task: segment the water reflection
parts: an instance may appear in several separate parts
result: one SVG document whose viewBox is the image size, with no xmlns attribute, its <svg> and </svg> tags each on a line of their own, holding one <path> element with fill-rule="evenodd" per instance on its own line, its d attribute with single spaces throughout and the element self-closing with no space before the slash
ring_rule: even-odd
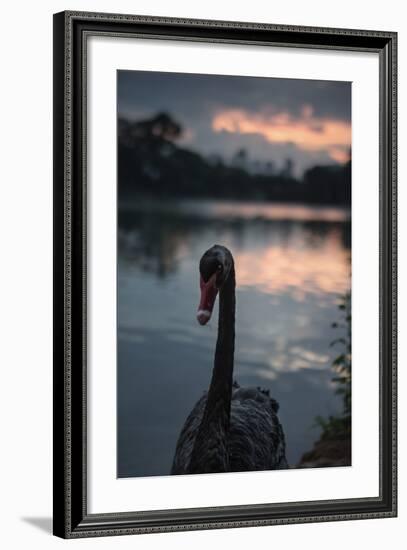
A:
<svg viewBox="0 0 407 550">
<path fill-rule="evenodd" d="M 280 404 L 281 419 L 286 432 L 288 461 L 294 465 L 319 435 L 319 429 L 314 426 L 314 417 L 338 413 L 342 405 L 332 386 L 330 365 L 336 353 L 328 344 L 339 335 L 330 326 L 336 320 L 338 296 L 350 288 L 350 225 L 347 211 L 330 208 L 311 208 L 304 206 L 194 202 L 164 204 L 154 203 L 129 205 L 119 210 L 118 339 L 118 476 L 166 475 L 169 471 L 177 436 L 188 413 L 209 382 L 216 336 L 216 318 L 207 328 L 199 327 L 194 319 L 198 296 L 198 262 L 203 252 L 216 242 L 229 246 L 235 256 L 237 279 L 237 298 L 235 376 L 242 385 L 268 386 Z"/>
<path fill-rule="evenodd" d="M 145 271 L 152 272 L 161 277 L 176 271 L 182 258 L 188 255 L 198 235 L 212 228 L 215 242 L 222 241 L 224 245 L 233 247 L 234 256 L 237 265 L 238 285 L 260 286 L 265 292 L 277 292 L 288 287 L 300 287 L 309 292 L 323 291 L 340 293 L 348 288 L 350 226 L 347 211 L 340 209 L 294 205 L 273 205 L 202 201 L 202 202 L 183 201 L 164 206 L 160 203 L 145 203 L 121 209 L 119 217 L 119 252 L 122 257 L 137 265 Z"/>
<path fill-rule="evenodd" d="M 274 220 L 303 221 L 310 221 L 341 222 L 348 221 L 349 217 L 349 213 L 344 209 L 295 204 L 269 203 L 242 203 L 231 201 L 224 201 L 216 203 L 212 201 L 203 201 L 198 205 L 193 203 L 185 202 L 184 207 L 190 210 L 196 209 L 197 212 L 204 213 L 205 217 L 216 217 L 229 218 Z"/>
</svg>

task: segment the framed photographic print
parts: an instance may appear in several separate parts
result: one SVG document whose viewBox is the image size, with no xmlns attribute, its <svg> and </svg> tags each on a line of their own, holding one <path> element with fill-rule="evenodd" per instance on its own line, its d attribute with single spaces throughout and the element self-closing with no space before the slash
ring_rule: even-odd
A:
<svg viewBox="0 0 407 550">
<path fill-rule="evenodd" d="M 54 15 L 54 535 L 67 538 L 396 516 L 396 33 L 76 12 L 65 12 Z"/>
</svg>

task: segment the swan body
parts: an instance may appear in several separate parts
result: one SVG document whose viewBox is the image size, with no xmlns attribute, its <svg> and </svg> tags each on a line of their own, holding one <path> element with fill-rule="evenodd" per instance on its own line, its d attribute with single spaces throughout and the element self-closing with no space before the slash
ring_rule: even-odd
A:
<svg viewBox="0 0 407 550">
<path fill-rule="evenodd" d="M 285 445 L 283 429 L 277 417 L 278 407 L 277 402 L 269 396 L 269 391 L 258 388 L 242 388 L 235 382 L 233 386 L 230 417 L 230 428 L 225 444 L 228 449 L 228 460 L 224 465 L 224 471 L 234 472 L 277 469 L 283 469 L 288 467 L 285 455 Z M 195 405 L 187 419 L 179 437 L 171 473 L 177 475 L 188 474 L 192 451 L 197 433 L 202 420 L 207 401 L 207 391 Z M 218 442 L 216 437 L 208 446 L 212 449 L 212 455 L 216 455 Z M 262 437 L 253 437 L 253 433 L 262 432 Z M 205 468 L 211 470 L 211 465 L 207 463 Z M 208 457 L 204 457 L 204 461 L 208 462 Z"/>
<path fill-rule="evenodd" d="M 214 302 L 218 293 L 220 298 L 218 333 L 212 377 L 209 388 L 197 402 L 188 417 L 180 434 L 176 447 L 171 473 L 177 475 L 184 474 L 230 472 L 281 469 L 288 467 L 285 455 L 285 439 L 283 430 L 277 415 L 279 404 L 270 397 L 268 390 L 257 388 L 242 388 L 233 380 L 235 322 L 235 274 L 232 253 L 226 248 L 216 244 L 203 255 L 200 264 L 200 273 L 201 299 L 198 309 L 197 317 L 200 324 L 204 325 L 210 319 Z"/>
</svg>

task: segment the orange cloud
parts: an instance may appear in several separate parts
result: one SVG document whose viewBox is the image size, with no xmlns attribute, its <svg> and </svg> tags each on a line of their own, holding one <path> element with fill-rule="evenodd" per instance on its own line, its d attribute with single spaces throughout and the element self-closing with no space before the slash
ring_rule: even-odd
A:
<svg viewBox="0 0 407 550">
<path fill-rule="evenodd" d="M 314 116 L 311 106 L 305 105 L 302 110 L 300 116 L 295 117 L 288 112 L 272 113 L 254 113 L 241 109 L 226 109 L 216 114 L 212 121 L 212 127 L 214 131 L 219 132 L 223 131 L 242 134 L 258 134 L 271 143 L 293 143 L 299 148 L 306 151 L 326 151 L 336 162 L 346 162 L 349 158 L 349 150 L 351 143 L 351 125 L 347 122 L 332 118 Z"/>
<path fill-rule="evenodd" d="M 331 158 L 339 163 L 345 163 L 349 161 L 350 159 L 350 155 L 349 150 L 347 147 L 346 149 L 342 149 L 338 147 L 333 147 L 329 149 L 329 154 Z"/>
</svg>

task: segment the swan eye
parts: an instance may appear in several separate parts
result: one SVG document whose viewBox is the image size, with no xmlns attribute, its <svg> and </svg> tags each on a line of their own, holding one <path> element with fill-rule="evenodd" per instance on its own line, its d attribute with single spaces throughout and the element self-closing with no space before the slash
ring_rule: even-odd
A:
<svg viewBox="0 0 407 550">
<path fill-rule="evenodd" d="M 223 266 L 220 264 L 218 264 L 217 269 L 220 273 L 223 269 Z"/>
</svg>

